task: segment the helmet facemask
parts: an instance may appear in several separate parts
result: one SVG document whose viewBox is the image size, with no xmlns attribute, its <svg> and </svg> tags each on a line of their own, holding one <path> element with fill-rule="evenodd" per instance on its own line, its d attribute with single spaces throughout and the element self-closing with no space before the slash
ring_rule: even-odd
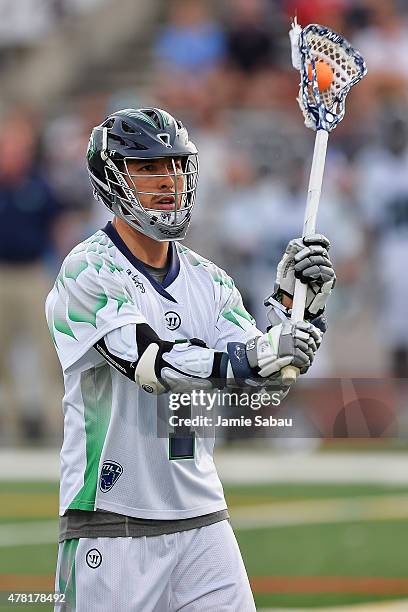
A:
<svg viewBox="0 0 408 612">
<path fill-rule="evenodd" d="M 141 108 L 116 111 L 106 118 L 103 123 L 92 130 L 87 152 L 87 165 L 95 196 L 114 214 L 136 230 L 158 241 L 181 240 L 185 237 L 191 218 L 198 178 L 198 152 L 194 143 L 190 141 L 187 130 L 182 123 L 167 112 L 157 108 Z M 153 167 L 144 168 L 144 163 Z"/>
<path fill-rule="evenodd" d="M 105 173 L 106 180 L 112 199 L 112 211 L 135 229 L 159 241 L 180 240 L 184 238 L 188 228 L 195 199 L 198 176 L 198 157 L 196 153 L 190 155 L 161 157 L 149 159 L 133 157 L 126 158 L 116 163 L 110 158 L 106 158 Z M 129 168 L 129 163 L 135 161 L 147 164 L 163 159 L 166 163 L 166 173 L 147 173 L 135 172 Z M 167 191 L 158 188 L 161 179 L 168 181 L 170 177 L 171 185 Z M 142 182 L 144 187 L 139 189 Z"/>
</svg>

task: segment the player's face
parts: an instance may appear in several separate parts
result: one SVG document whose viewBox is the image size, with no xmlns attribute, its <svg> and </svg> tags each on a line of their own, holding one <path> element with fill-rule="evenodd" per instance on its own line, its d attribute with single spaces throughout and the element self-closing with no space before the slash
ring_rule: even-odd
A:
<svg viewBox="0 0 408 612">
<path fill-rule="evenodd" d="M 125 178 L 129 186 L 133 188 L 142 206 L 147 209 L 166 210 L 174 210 L 176 203 L 176 195 L 177 193 L 177 209 L 181 206 L 184 182 L 182 162 L 181 158 L 156 158 L 158 159 L 138 160 L 127 160 L 127 167 L 130 177 L 125 174 Z"/>
</svg>

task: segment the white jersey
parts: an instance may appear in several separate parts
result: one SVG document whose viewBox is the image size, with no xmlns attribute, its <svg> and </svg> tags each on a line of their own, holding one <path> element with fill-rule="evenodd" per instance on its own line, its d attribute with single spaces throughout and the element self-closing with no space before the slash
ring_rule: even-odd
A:
<svg viewBox="0 0 408 612">
<path fill-rule="evenodd" d="M 148 393 L 111 366 L 93 347 L 96 342 L 110 331 L 129 324 L 148 323 L 163 340 L 174 341 L 178 339 L 201 338 L 211 348 L 224 352 L 228 341 L 246 341 L 259 333 L 252 318 L 245 310 L 239 293 L 225 272 L 180 244 L 170 243 L 170 268 L 162 284 L 157 283 L 127 248 L 111 224 L 76 247 L 66 258 L 46 304 L 47 321 L 63 370 L 65 386 L 64 407 L 64 441 L 61 453 L 60 515 L 68 509 L 92 510 L 101 509 L 139 518 L 164 520 L 189 518 L 215 512 L 226 508 L 223 492 L 213 461 L 214 438 L 196 438 L 193 458 L 169 459 L 169 439 L 158 435 L 157 405 L 159 398 Z"/>
</svg>

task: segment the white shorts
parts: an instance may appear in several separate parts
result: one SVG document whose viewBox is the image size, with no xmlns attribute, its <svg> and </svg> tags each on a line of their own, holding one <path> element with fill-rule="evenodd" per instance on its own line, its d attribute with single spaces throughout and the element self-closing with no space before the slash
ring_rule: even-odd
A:
<svg viewBox="0 0 408 612">
<path fill-rule="evenodd" d="M 228 521 L 222 521 L 212 525 L 168 535 L 153 537 L 84 538 L 66 541 L 60 545 L 57 565 L 56 592 L 65 593 L 66 603 L 55 608 L 59 612 L 117 612 L 255 612 L 255 606 L 246 572 L 235 536 Z"/>
</svg>

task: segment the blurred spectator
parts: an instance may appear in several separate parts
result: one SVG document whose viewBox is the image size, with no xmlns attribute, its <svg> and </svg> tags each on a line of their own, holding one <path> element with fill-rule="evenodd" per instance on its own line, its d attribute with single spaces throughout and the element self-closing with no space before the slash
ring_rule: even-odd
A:
<svg viewBox="0 0 408 612">
<path fill-rule="evenodd" d="M 49 290 L 50 282 L 44 266 L 44 259 L 53 248 L 53 233 L 56 229 L 62 210 L 37 162 L 36 142 L 32 119 L 27 112 L 16 112 L 2 120 L 0 170 L 0 364 L 1 417 L 10 419 L 9 425 L 15 436 L 18 418 L 27 437 L 36 438 L 43 432 L 46 418 L 49 430 L 55 435 L 60 415 L 61 397 L 55 359 L 49 341 L 44 312 L 44 299 Z M 19 343 L 20 355 L 14 354 Z M 10 434 L 6 423 L 5 431 Z"/>
<path fill-rule="evenodd" d="M 155 52 L 157 57 L 166 67 L 172 71 L 186 72 L 190 77 L 197 77 L 202 76 L 218 66 L 224 57 L 225 47 L 225 41 L 224 34 L 220 26 L 210 13 L 208 5 L 204 0 L 174 0 L 169 3 L 169 21 L 159 33 L 155 43 Z"/>
<path fill-rule="evenodd" d="M 363 30 L 370 25 L 371 17 L 371 13 L 370 0 L 358 0 L 349 4 L 345 13 L 345 32 L 349 38 L 353 39 L 359 30 Z"/>
<path fill-rule="evenodd" d="M 202 0 L 172 0 L 168 4 L 168 23 L 158 31 L 154 47 L 154 54 L 158 61 L 153 79 L 156 96 L 162 105 L 168 108 L 187 109 L 193 106 L 203 87 L 207 87 L 217 99 L 222 101 L 228 99 L 228 83 L 223 77 L 220 68 L 225 56 L 225 36 L 221 26 L 210 12 L 210 4 Z"/>
<path fill-rule="evenodd" d="M 188 244 L 204 256 L 217 261 L 222 247 L 215 229 L 218 223 L 227 185 L 227 170 L 233 155 L 228 138 L 230 126 L 223 111 L 217 103 L 217 97 L 202 83 L 190 108 L 184 111 L 185 121 L 192 139 L 198 148 L 200 156 L 200 178 L 198 184 L 197 199 L 187 240 Z M 208 232 L 202 228 L 209 228 Z"/>
<path fill-rule="evenodd" d="M 49 0 L 45 1 L 31 0 L 0 0 L 0 47 L 15 45 L 27 45 L 39 39 L 50 30 L 54 23 L 55 17 L 52 4 Z"/>
<path fill-rule="evenodd" d="M 226 61 L 222 84 L 227 90 L 227 104 L 229 108 L 244 107 L 272 108 L 283 100 L 287 101 L 288 85 L 288 79 L 286 67 L 283 72 L 279 67 L 281 60 L 281 41 L 282 35 L 280 14 L 277 10 L 272 11 L 266 0 L 227 0 L 224 9 L 227 46 Z M 286 38 L 287 32 L 283 34 Z"/>
<path fill-rule="evenodd" d="M 394 1 L 370 0 L 370 16 L 371 22 L 369 26 L 360 32 L 355 38 L 353 42 L 361 52 L 366 61 L 369 71 L 369 77 L 365 85 L 371 84 L 372 91 L 371 96 L 380 95 L 392 96 L 405 95 L 408 82 L 408 24 L 406 18 L 397 12 Z"/>
<path fill-rule="evenodd" d="M 246 74 L 250 74 L 266 67 L 270 67 L 275 63 L 277 50 L 276 41 L 273 35 L 272 24 L 267 13 L 267 6 L 265 0 L 229 0 L 226 11 L 229 18 L 226 34 L 227 40 L 227 60 L 230 68 L 235 69 Z"/>
<path fill-rule="evenodd" d="M 69 214 L 64 216 L 63 232 L 59 232 L 57 244 L 60 252 L 60 260 L 75 245 L 88 235 L 105 225 L 112 216 L 106 208 L 95 201 L 92 191 L 85 161 L 85 153 L 88 145 L 90 130 L 96 125 L 109 113 L 133 104 L 110 105 L 115 102 L 101 93 L 81 95 L 64 114 L 60 112 L 54 119 L 48 121 L 44 129 L 43 145 L 48 177 L 54 190 L 63 204 L 64 208 Z"/>
<path fill-rule="evenodd" d="M 383 350 L 387 351 L 389 358 L 389 368 L 392 376 L 408 378 L 408 328 L 407 323 L 408 277 L 404 266 L 408 259 L 408 116 L 405 109 L 395 112 L 388 108 L 381 123 L 381 142 L 362 151 L 358 160 L 359 182 L 359 195 L 366 226 L 371 238 L 371 246 L 370 259 L 378 313 L 381 323 L 381 338 Z"/>
<path fill-rule="evenodd" d="M 83 159 L 88 140 L 88 135 L 79 115 L 66 115 L 58 117 L 47 126 L 45 142 L 44 141 L 48 170 L 48 175 L 54 187 L 67 208 L 78 211 L 88 211 L 91 193 L 87 171 Z M 61 143 L 65 144 L 61 147 Z"/>
</svg>

